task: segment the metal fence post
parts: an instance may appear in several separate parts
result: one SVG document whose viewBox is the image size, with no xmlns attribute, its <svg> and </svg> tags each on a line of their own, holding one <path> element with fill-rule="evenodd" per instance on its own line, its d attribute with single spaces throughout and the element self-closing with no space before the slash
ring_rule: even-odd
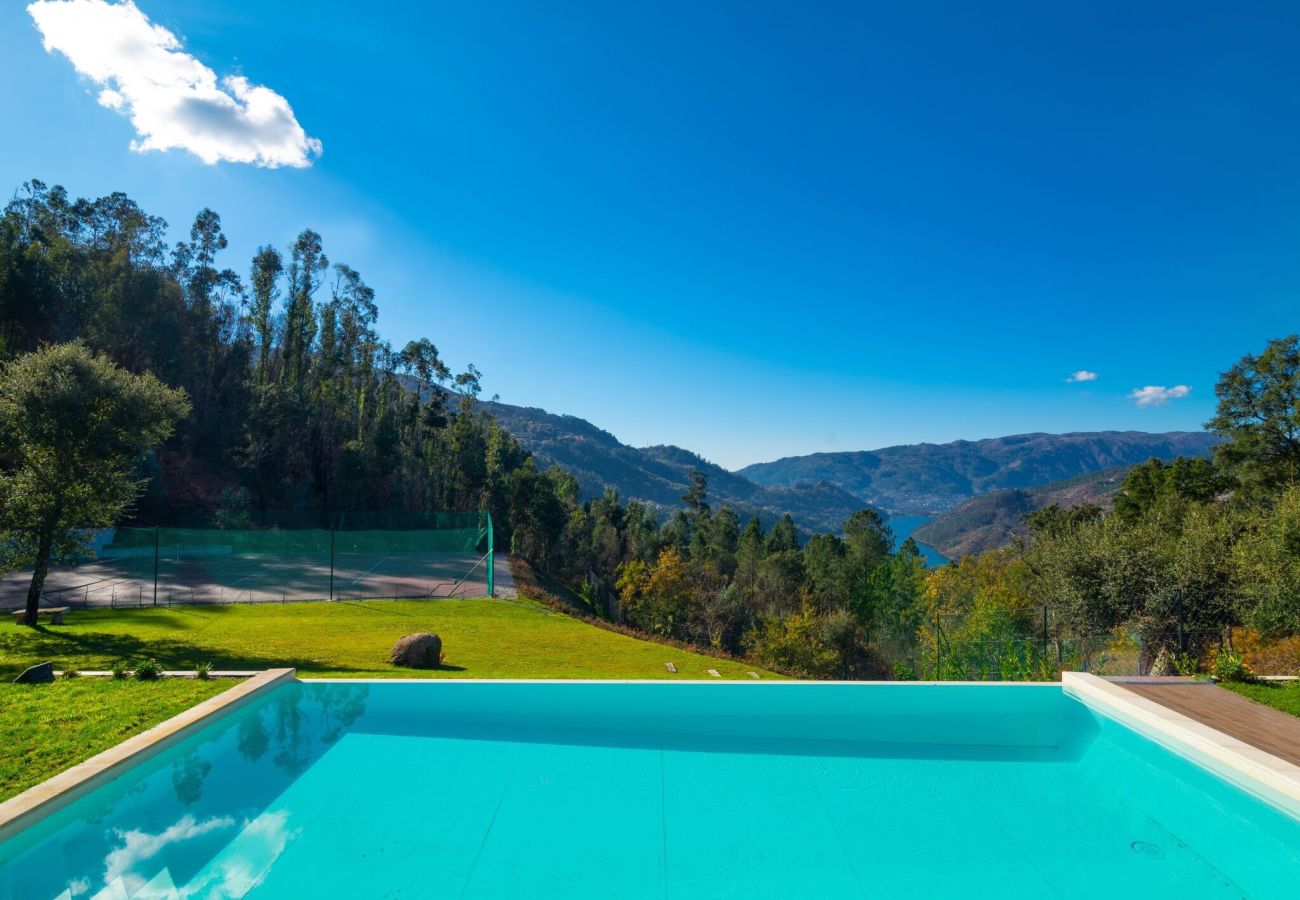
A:
<svg viewBox="0 0 1300 900">
<path fill-rule="evenodd" d="M 1043 611 L 1043 621 L 1042 652 L 1044 660 L 1048 658 L 1049 648 L 1048 625 L 1048 609 L 1046 604 L 1044 604 Z"/>
<path fill-rule="evenodd" d="M 1178 644 L 1180 653 L 1186 653 L 1186 648 L 1184 617 L 1182 597 L 1182 589 L 1176 590 L 1177 628 Z"/>
<path fill-rule="evenodd" d="M 159 566 L 160 540 L 160 528 L 156 524 L 155 529 L 154 562 L 153 569 L 153 605 L 157 606 Z"/>
<path fill-rule="evenodd" d="M 936 667 L 935 678 L 937 681 L 940 677 L 939 672 L 941 668 L 942 654 L 942 648 L 940 640 L 940 631 L 939 616 L 936 614 L 934 622 L 936 661 Z"/>
<path fill-rule="evenodd" d="M 487 593 L 489 597 L 494 597 L 494 537 L 492 517 L 490 511 L 487 514 L 487 571 L 486 575 L 487 587 Z"/>
<path fill-rule="evenodd" d="M 330 563 L 329 586 L 329 600 L 333 602 L 334 596 L 334 581 L 335 559 L 335 529 L 330 529 Z"/>
</svg>

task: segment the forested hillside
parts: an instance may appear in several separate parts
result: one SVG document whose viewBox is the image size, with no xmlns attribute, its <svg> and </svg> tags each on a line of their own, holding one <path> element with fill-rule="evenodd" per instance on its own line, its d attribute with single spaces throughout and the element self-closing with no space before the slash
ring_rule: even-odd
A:
<svg viewBox="0 0 1300 900">
<path fill-rule="evenodd" d="M 1115 493 L 1119 490 L 1130 467 L 1117 467 L 1031 488 L 998 489 L 975 497 L 918 528 L 912 535 L 919 541 L 934 547 L 950 558 L 954 559 L 1007 546 L 1013 538 L 1027 534 L 1029 514 L 1051 504 L 1066 509 L 1089 504 L 1108 510 Z"/>
<path fill-rule="evenodd" d="M 876 645 L 885 636 L 909 644 L 924 567 L 911 544 L 895 555 L 885 521 L 834 488 L 789 492 L 764 490 L 674 447 L 638 451 L 627 465 L 654 502 L 626 500 L 613 488 L 583 499 L 577 480 L 560 466 L 544 467 L 477 401 L 481 374 L 470 364 L 455 372 L 426 337 L 393 348 L 377 334 L 378 299 L 357 270 L 329 258 L 323 235 L 305 229 L 289 247 L 261 246 L 251 261 L 227 260 L 220 216 L 208 208 L 197 214 L 186 239 L 169 245 L 167 225 L 121 194 L 83 200 L 34 180 L 22 187 L 0 220 L 0 389 L 23 396 L 23 409 L 41 408 L 41 386 L 24 373 L 69 367 L 150 375 L 179 391 L 175 432 L 137 465 L 141 492 L 127 514 L 137 521 L 242 528 L 271 524 L 322 528 L 363 512 L 392 518 L 443 510 L 491 510 L 499 545 L 565 595 L 559 601 L 643 633 L 746 656 L 791 672 L 837 677 L 887 673 Z M 33 565 L 30 517 L 14 497 L 0 496 L 0 571 Z M 0 477 L 16 484 L 38 476 L 16 430 L 0 432 Z M 786 493 L 813 509 L 833 534 L 802 535 L 790 515 L 776 516 Z M 67 522 L 52 555 L 84 553 L 86 532 Z M 592 445 L 611 442 L 588 426 Z M 711 476 L 727 496 L 711 494 Z"/>
<path fill-rule="evenodd" d="M 663 445 L 638 449 L 622 444 L 611 434 L 578 417 L 500 403 L 485 402 L 481 405 L 543 465 L 559 465 L 576 478 L 583 498 L 601 497 L 606 487 L 616 488 L 623 497 L 640 500 L 661 514 L 684 508 L 682 498 L 691 483 L 692 471 L 705 472 L 713 502 L 730 504 L 744 519 L 756 515 L 767 527 L 789 513 L 804 532 L 837 531 L 852 513 L 863 506 L 862 501 L 840 488 L 824 483 L 781 488 L 764 487 L 724 469 L 685 449 Z"/>
<path fill-rule="evenodd" d="M 141 473 L 148 481 L 135 513 L 144 522 L 249 523 L 273 511 L 279 520 L 318 525 L 356 511 L 491 508 L 504 524 L 533 529 L 542 507 L 526 508 L 541 476 L 527 464 L 527 454 L 491 418 L 457 406 L 456 395 L 470 402 L 478 391 L 478 373 L 471 365 L 454 374 L 429 340 L 419 338 L 396 350 L 376 335 L 377 298 L 360 273 L 343 263 L 331 264 L 321 235 L 307 229 L 284 251 L 264 245 L 242 275 L 227 266 L 220 216 L 208 209 L 198 213 L 186 239 L 169 247 L 165 223 L 120 194 L 85 201 L 34 181 L 22 189 L 0 219 L 0 357 L 9 358 L 42 345 L 81 339 L 131 372 L 149 372 L 187 393 L 193 411 Z M 422 399 L 399 380 L 400 375 L 446 388 Z"/>
<path fill-rule="evenodd" d="M 751 465 L 737 473 L 764 486 L 786 486 L 824 481 L 844 489 L 866 503 L 894 512 L 923 515 L 944 512 L 981 493 L 1002 488 L 1027 488 L 1120 466 L 1137 464 L 1151 458 L 1170 460 L 1178 456 L 1205 456 L 1212 450 L 1217 438 L 1204 432 L 1143 433 L 1139 431 L 1058 434 L 1028 434 L 974 441 L 896 446 L 873 451 L 810 454 Z"/>
</svg>

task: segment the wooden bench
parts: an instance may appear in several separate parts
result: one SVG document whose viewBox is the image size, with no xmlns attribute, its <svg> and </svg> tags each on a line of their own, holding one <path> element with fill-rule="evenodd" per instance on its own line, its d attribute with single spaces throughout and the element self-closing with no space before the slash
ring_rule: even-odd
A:
<svg viewBox="0 0 1300 900">
<path fill-rule="evenodd" d="M 66 607 L 55 607 L 51 608 L 42 608 L 37 610 L 37 617 L 38 621 L 43 617 L 48 618 L 51 624 L 62 624 L 64 616 L 71 608 Z M 14 617 L 16 624 L 23 624 L 26 616 L 26 609 L 20 609 L 11 613 Z"/>
</svg>

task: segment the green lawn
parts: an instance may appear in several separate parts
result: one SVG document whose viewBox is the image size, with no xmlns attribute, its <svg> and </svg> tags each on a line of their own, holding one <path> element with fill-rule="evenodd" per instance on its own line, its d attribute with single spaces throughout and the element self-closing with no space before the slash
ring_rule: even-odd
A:
<svg viewBox="0 0 1300 900">
<path fill-rule="evenodd" d="M 526 601 L 477 600 L 381 601 L 166 608 L 135 610 L 74 610 L 62 624 L 32 628 L 4 623 L 0 628 L 0 678 L 7 680 L 27 666 L 49 658 L 58 669 L 105 670 L 116 660 L 135 661 L 151 656 L 170 669 L 189 669 L 208 661 L 218 669 L 261 669 L 291 665 L 304 677 L 622 678 L 634 679 L 708 679 L 707 668 L 715 669 L 725 678 L 748 678 L 747 671 L 756 671 L 764 678 L 780 677 L 753 666 L 696 654 L 601 629 Z M 416 672 L 391 666 L 387 658 L 394 642 L 403 634 L 430 630 L 442 636 L 447 665 L 441 670 Z M 669 660 L 677 666 L 676 675 L 665 670 Z"/>
<path fill-rule="evenodd" d="M 0 684 L 0 781 L 0 802 L 122 741 L 237 683 L 227 680 L 170 679 L 145 682 L 82 678 L 41 685 Z"/>
<path fill-rule="evenodd" d="M 1267 705 L 1296 716 L 1300 716 L 1300 682 L 1279 683 L 1273 682 L 1234 682 L 1222 681 L 1220 686 L 1260 703 Z"/>
</svg>

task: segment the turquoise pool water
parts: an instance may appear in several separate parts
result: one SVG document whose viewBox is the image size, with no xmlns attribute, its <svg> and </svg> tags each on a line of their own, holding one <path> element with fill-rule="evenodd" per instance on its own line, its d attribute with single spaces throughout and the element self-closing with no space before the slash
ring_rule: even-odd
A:
<svg viewBox="0 0 1300 900">
<path fill-rule="evenodd" d="M 346 683 L 285 684 L 0 846 L 0 897 L 26 899 L 159 897 L 598 897 L 695 898 L 902 897 L 1093 898 L 1097 897 L 1286 898 L 1300 897 L 1300 823 L 1082 705 L 1056 685 L 1021 686 L 760 684 Z"/>
</svg>

